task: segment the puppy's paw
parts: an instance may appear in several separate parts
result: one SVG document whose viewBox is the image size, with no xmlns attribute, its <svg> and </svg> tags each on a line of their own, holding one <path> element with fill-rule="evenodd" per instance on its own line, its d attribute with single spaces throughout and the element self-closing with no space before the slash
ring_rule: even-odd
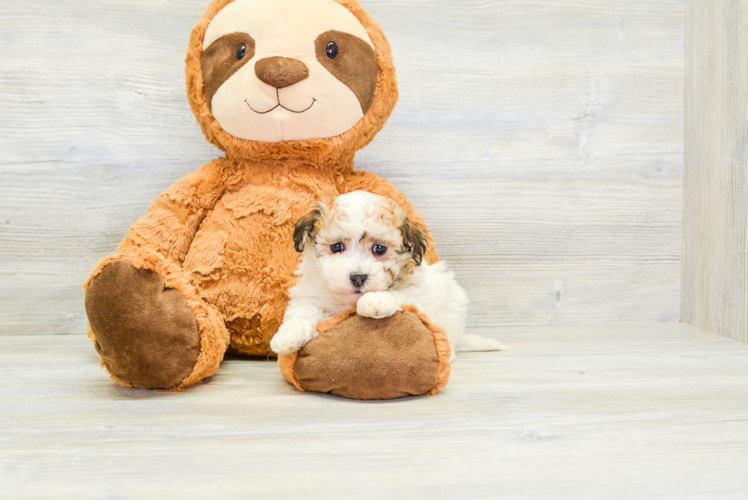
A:
<svg viewBox="0 0 748 500">
<path fill-rule="evenodd" d="M 318 334 L 316 326 L 307 322 L 291 320 L 283 323 L 278 331 L 272 339 L 270 343 L 271 350 L 277 354 L 290 354 L 298 351 L 313 339 L 317 338 Z"/>
<path fill-rule="evenodd" d="M 357 303 L 357 311 L 358 315 L 371 318 L 378 319 L 386 318 L 391 316 L 401 309 L 392 294 L 388 292 L 371 292 L 362 296 Z"/>
</svg>

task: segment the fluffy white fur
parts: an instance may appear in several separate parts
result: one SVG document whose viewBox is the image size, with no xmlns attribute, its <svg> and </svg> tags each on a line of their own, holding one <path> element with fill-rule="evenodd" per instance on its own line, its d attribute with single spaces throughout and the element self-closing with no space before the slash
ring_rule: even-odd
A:
<svg viewBox="0 0 748 500">
<path fill-rule="evenodd" d="M 483 351 L 500 350 L 504 347 L 497 341 L 465 333 L 468 298 L 465 292 L 456 282 L 452 273 L 443 262 L 432 265 L 420 261 L 418 244 L 425 245 L 424 236 L 415 228 L 406 232 L 404 225 L 409 224 L 404 211 L 390 200 L 364 191 L 355 191 L 337 198 L 329 208 L 323 205 L 306 222 L 306 234 L 301 234 L 304 253 L 299 270 L 300 280 L 290 291 L 291 297 L 282 325 L 271 342 L 271 349 L 280 355 L 295 352 L 319 335 L 316 328 L 319 322 L 349 309 L 355 305 L 359 315 L 374 318 L 384 318 L 394 315 L 403 305 L 413 304 L 434 322 L 444 328 L 454 351 Z M 358 288 L 352 279 L 356 275 L 367 275 L 365 283 Z M 333 245 L 344 245 L 344 251 L 334 253 Z M 297 226 L 297 233 L 303 229 L 303 219 Z M 384 255 L 377 255 L 375 249 L 380 251 L 386 247 Z"/>
</svg>

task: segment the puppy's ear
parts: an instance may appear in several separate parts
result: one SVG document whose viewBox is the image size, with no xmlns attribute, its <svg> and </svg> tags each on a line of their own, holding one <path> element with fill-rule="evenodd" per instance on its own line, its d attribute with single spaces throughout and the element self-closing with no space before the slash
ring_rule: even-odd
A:
<svg viewBox="0 0 748 500">
<path fill-rule="evenodd" d="M 297 252 L 302 253 L 304 250 L 308 239 L 313 239 L 316 232 L 316 227 L 323 217 L 323 210 L 320 205 L 308 214 L 296 222 L 293 236 L 295 248 Z"/>
<path fill-rule="evenodd" d="M 417 265 L 421 265 L 426 249 L 427 243 L 426 230 L 418 225 L 412 222 L 406 217 L 399 229 L 402 235 L 404 245 L 406 250 L 410 252 L 413 259 Z"/>
</svg>

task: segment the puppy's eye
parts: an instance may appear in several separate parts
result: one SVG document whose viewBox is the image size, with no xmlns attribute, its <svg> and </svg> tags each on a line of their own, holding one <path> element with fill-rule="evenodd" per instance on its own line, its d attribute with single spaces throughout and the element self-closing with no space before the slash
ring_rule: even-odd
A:
<svg viewBox="0 0 748 500">
<path fill-rule="evenodd" d="M 246 54 L 247 46 L 243 43 L 242 43 L 237 46 L 236 51 L 236 56 L 237 60 L 239 60 L 243 59 Z"/>
<path fill-rule="evenodd" d="M 333 59 L 337 57 L 339 50 L 338 45 L 334 42 L 329 42 L 326 49 L 327 56 L 331 59 Z"/>
<path fill-rule="evenodd" d="M 372 249 L 372 251 L 375 255 L 379 256 L 383 256 L 387 251 L 387 247 L 382 245 L 374 245 Z"/>
<path fill-rule="evenodd" d="M 336 243 L 330 246 L 331 250 L 334 253 L 341 253 L 345 251 L 345 245 L 342 243 Z"/>
</svg>

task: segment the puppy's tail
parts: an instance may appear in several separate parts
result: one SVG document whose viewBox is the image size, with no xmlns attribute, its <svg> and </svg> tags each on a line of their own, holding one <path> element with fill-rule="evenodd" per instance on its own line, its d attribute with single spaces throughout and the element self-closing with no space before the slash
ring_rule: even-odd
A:
<svg viewBox="0 0 748 500">
<path fill-rule="evenodd" d="M 474 334 L 464 334 L 457 343 L 456 352 L 472 352 L 497 351 L 508 350 L 503 344 L 496 340 L 487 338 Z"/>
</svg>

